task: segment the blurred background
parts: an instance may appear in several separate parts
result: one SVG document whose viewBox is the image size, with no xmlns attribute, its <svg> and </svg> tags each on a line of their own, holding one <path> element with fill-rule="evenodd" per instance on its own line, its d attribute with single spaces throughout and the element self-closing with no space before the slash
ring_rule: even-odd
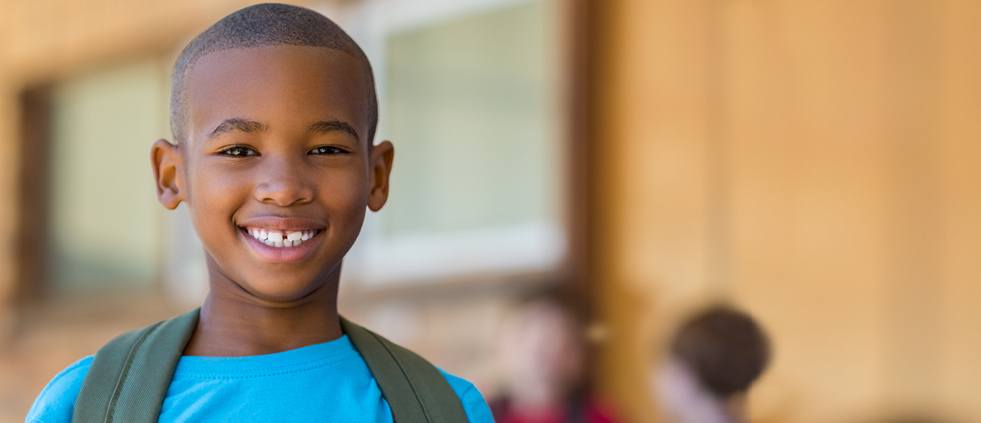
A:
<svg viewBox="0 0 981 423">
<path fill-rule="evenodd" d="M 560 331 L 542 313 L 525 314 L 529 296 L 545 292 L 566 311 L 579 374 L 557 379 L 565 391 L 584 392 L 619 422 L 663 421 L 650 383 L 675 327 L 695 308 L 723 300 L 754 315 L 769 335 L 773 353 L 769 368 L 749 393 L 748 412 L 754 422 L 981 421 L 981 258 L 981 3 L 973 1 L 583 0 L 323 0 L 294 2 L 323 12 L 349 31 L 371 58 L 379 87 L 380 137 L 394 141 L 397 151 L 391 200 L 383 212 L 372 215 L 345 265 L 341 312 L 426 356 L 439 366 L 473 381 L 490 401 L 515 396 L 513 362 L 538 350 L 517 347 L 515 319 L 540 319 L 539 337 Z M 169 70 L 182 45 L 214 21 L 251 1 L 0 0 L 0 191 L 6 194 L 0 212 L 0 421 L 19 421 L 51 376 L 122 332 L 198 305 L 207 291 L 202 252 L 184 208 L 169 213 L 157 204 L 149 164 L 150 143 L 168 134 Z M 464 153 L 479 160 L 455 160 Z"/>
</svg>

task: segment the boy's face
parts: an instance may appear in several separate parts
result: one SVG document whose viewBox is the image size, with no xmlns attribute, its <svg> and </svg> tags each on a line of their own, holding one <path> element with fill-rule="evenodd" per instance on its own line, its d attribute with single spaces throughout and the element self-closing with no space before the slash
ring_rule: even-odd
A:
<svg viewBox="0 0 981 423">
<path fill-rule="evenodd" d="M 366 207 L 378 211 L 386 201 L 393 150 L 387 141 L 372 148 L 368 139 L 367 86 L 359 63 L 345 52 L 316 47 L 276 46 L 221 51 L 201 57 L 186 77 L 186 140 L 177 146 L 158 140 L 152 154 L 160 201 L 170 209 L 186 201 L 197 232 L 207 252 L 211 275 L 230 279 L 254 297 L 269 301 L 299 300 L 339 274 L 341 261 L 360 231 Z"/>
</svg>

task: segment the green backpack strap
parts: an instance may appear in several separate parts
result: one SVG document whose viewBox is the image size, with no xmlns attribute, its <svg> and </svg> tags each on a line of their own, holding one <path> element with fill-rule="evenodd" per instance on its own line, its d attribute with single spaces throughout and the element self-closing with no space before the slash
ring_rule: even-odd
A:
<svg viewBox="0 0 981 423">
<path fill-rule="evenodd" d="M 414 423 L 418 422 L 439 423 L 456 423 L 469 421 L 457 395 L 441 373 L 434 366 L 418 355 L 342 317 L 341 322 L 342 328 L 364 359 L 392 410 L 395 423 Z"/>
<path fill-rule="evenodd" d="M 151 423 L 156 422 L 176 365 L 197 323 L 199 310 L 195 309 L 187 313 L 119 336 L 98 351 L 77 399 L 74 409 L 73 422 L 90 423 L 103 422 Z"/>
<path fill-rule="evenodd" d="M 99 350 L 84 382 L 74 407 L 73 422 L 88 423 L 108 422 L 145 423 L 156 422 L 178 361 L 198 321 L 199 308 L 181 315 L 119 336 Z M 362 327 L 341 318 L 341 326 L 368 365 L 392 411 L 395 423 L 448 423 L 467 422 L 467 417 L 457 396 L 443 376 L 434 366 L 415 354 Z"/>
</svg>

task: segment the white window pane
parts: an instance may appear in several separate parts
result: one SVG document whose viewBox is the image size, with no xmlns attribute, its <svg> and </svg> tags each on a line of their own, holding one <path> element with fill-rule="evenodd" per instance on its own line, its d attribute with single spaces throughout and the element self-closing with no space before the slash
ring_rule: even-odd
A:
<svg viewBox="0 0 981 423">
<path fill-rule="evenodd" d="M 109 287 L 146 287 L 155 280 L 157 249 L 159 245 L 158 205 L 154 196 L 155 190 L 149 167 L 149 145 L 157 137 L 166 132 L 166 70 L 155 60 L 113 67 L 70 78 L 56 85 L 52 100 L 53 134 L 50 149 L 50 252 L 49 256 L 50 274 L 57 290 L 88 290 Z"/>
</svg>

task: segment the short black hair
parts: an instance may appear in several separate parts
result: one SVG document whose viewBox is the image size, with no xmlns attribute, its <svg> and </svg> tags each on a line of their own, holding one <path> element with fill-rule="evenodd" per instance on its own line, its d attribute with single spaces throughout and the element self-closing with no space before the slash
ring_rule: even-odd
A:
<svg viewBox="0 0 981 423">
<path fill-rule="evenodd" d="M 683 323 L 675 334 L 670 347 L 671 353 L 693 372 L 703 387 L 718 398 L 727 398 L 735 394 L 745 392 L 762 373 L 769 363 L 771 352 L 769 340 L 764 331 L 750 315 L 727 305 L 718 304 L 708 307 L 696 313 Z"/>
<path fill-rule="evenodd" d="M 226 16 L 199 34 L 182 50 L 175 63 L 172 75 L 170 106 L 170 120 L 173 136 L 178 143 L 185 139 L 186 113 L 185 79 L 197 60 L 208 54 L 229 49 L 285 45 L 321 47 L 342 51 L 352 56 L 361 63 L 368 88 L 368 137 L 366 142 L 371 145 L 378 122 L 378 108 L 373 75 L 367 56 L 352 38 L 334 22 L 322 14 L 306 8 L 284 4 L 262 3 L 241 9 Z"/>
</svg>

